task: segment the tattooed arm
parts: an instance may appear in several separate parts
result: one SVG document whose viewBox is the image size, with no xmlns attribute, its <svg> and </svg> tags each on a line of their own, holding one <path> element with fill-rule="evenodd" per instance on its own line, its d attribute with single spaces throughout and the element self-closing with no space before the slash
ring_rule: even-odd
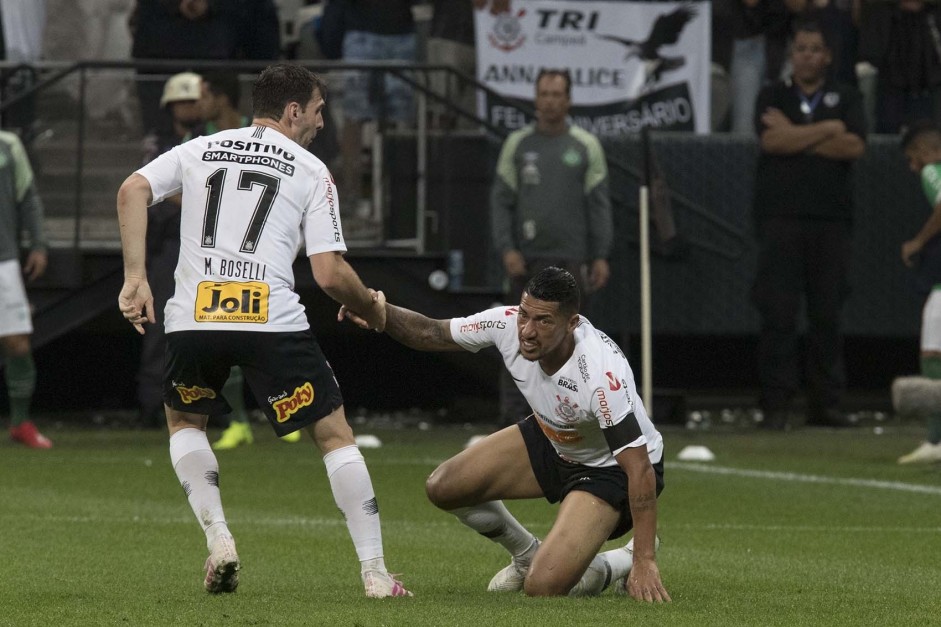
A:
<svg viewBox="0 0 941 627">
<path fill-rule="evenodd" d="M 386 322 L 385 333 L 401 343 L 413 349 L 425 351 L 454 351 L 463 349 L 452 339 L 450 328 L 450 321 L 431 319 L 419 313 L 386 303 Z"/>
<path fill-rule="evenodd" d="M 385 306 L 386 316 L 384 332 L 397 341 L 413 349 L 424 351 L 453 351 L 464 350 L 452 338 L 450 328 L 450 320 L 438 320 L 429 318 L 417 312 L 389 304 L 385 301 L 385 295 L 380 291 L 376 292 L 371 290 L 376 303 Z M 342 306 L 338 315 L 339 320 L 347 318 L 363 328 L 370 328 L 357 313 Z"/>
<path fill-rule="evenodd" d="M 670 596 L 663 586 L 655 557 L 655 550 L 657 519 L 657 503 L 655 474 L 645 447 L 624 448 L 615 458 L 628 477 L 628 493 L 629 505 L 634 527 L 633 566 L 627 582 L 628 591 L 633 598 L 644 601 L 671 601 Z"/>
</svg>

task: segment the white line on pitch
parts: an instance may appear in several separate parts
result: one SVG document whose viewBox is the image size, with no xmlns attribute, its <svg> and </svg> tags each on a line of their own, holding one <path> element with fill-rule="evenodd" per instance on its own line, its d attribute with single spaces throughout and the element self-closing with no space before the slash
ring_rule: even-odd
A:
<svg viewBox="0 0 941 627">
<path fill-rule="evenodd" d="M 195 518 L 191 516 L 157 516 L 145 515 L 123 516 L 75 515 L 47 515 L 28 513 L 12 513 L 8 514 L 0 514 L 0 520 L 32 521 L 65 524 L 107 524 L 186 525 L 195 524 Z M 344 527 L 346 522 L 340 517 L 333 518 L 321 517 L 265 517 L 243 516 L 237 514 L 228 516 L 229 524 L 235 526 L 268 527 Z M 444 520 L 419 523 L 392 519 L 383 521 L 383 527 L 434 527 L 455 525 L 454 521 Z"/>
<path fill-rule="evenodd" d="M 856 478 L 848 478 L 801 474 L 789 472 L 767 471 L 707 465 L 703 464 L 679 462 L 668 462 L 667 467 L 671 469 L 683 470 L 702 473 L 766 479 L 789 482 L 840 485 L 881 489 L 935 495 L 941 495 L 941 487 L 901 482 Z"/>
<path fill-rule="evenodd" d="M 681 530 L 744 531 L 770 531 L 793 532 L 832 532 L 839 533 L 843 532 L 852 533 L 927 533 L 932 534 L 941 533 L 941 527 L 881 527 L 847 526 L 840 527 L 804 525 L 767 525 L 745 524 L 722 524 L 708 523 L 706 524 L 696 524 L 664 525 L 664 529 L 671 530 L 675 529 Z"/>
</svg>

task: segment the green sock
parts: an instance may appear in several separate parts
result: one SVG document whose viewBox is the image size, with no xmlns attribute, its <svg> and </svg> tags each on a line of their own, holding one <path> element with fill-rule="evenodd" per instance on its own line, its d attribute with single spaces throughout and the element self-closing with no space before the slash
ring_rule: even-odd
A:
<svg viewBox="0 0 941 627">
<path fill-rule="evenodd" d="M 224 387 L 222 392 L 232 409 L 230 417 L 232 422 L 248 424 L 249 420 L 244 401 L 243 390 L 244 377 L 241 368 L 236 366 L 231 369 L 228 379 Z"/>
<path fill-rule="evenodd" d="M 35 387 L 36 374 L 34 362 L 31 353 L 21 356 L 7 356 L 6 361 L 6 383 L 10 402 L 11 426 L 16 426 L 29 419 L 29 409 Z"/>
<path fill-rule="evenodd" d="M 921 371 L 923 376 L 936 380 L 941 380 L 941 357 L 933 356 L 923 356 L 921 359 Z M 938 411 L 928 414 L 927 419 L 928 434 L 927 435 L 927 441 L 932 444 L 936 444 L 941 443 L 941 407 Z"/>
</svg>

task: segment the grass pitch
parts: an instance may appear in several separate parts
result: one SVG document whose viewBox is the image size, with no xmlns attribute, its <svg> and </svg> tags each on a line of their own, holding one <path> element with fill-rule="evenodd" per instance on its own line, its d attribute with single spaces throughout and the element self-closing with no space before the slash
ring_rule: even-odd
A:
<svg viewBox="0 0 941 627">
<path fill-rule="evenodd" d="M 256 445 L 219 454 L 224 505 L 244 563 L 240 588 L 235 595 L 209 596 L 202 589 L 205 542 L 169 464 L 166 437 L 163 433 L 49 428 L 56 445 L 52 451 L 32 451 L 0 443 L 0 624 L 5 625 L 467 625 L 849 625 L 941 625 L 941 466 L 902 468 L 893 461 L 916 445 L 920 429 L 892 426 L 877 435 L 865 428 L 843 433 L 807 429 L 785 435 L 739 431 L 702 433 L 666 428 L 666 488 L 660 500 L 661 571 L 674 603 L 650 607 L 608 592 L 594 599 L 529 599 L 520 594 L 498 595 L 486 593 L 488 579 L 508 561 L 504 552 L 427 503 L 422 482 L 435 465 L 459 449 L 473 432 L 454 427 L 428 430 L 357 427 L 357 433 L 375 433 L 384 447 L 364 450 L 380 503 L 387 563 L 417 595 L 411 599 L 370 600 L 363 597 L 355 554 L 312 443 L 282 444 L 263 426 L 255 426 Z M 556 509 L 542 501 L 508 503 L 520 520 L 538 535 L 546 534 Z M 718 457 L 711 463 L 678 463 L 676 453 L 687 444 L 707 445 Z"/>
</svg>

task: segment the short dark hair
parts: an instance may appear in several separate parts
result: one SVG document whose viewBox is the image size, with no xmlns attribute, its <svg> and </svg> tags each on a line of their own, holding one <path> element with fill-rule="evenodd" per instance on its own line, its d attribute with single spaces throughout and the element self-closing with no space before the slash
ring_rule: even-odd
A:
<svg viewBox="0 0 941 627">
<path fill-rule="evenodd" d="M 932 142 L 935 146 L 941 146 L 941 128 L 935 121 L 928 119 L 922 119 L 913 123 L 903 131 L 901 142 L 901 148 L 903 152 L 906 151 L 915 144 L 924 141 Z"/>
<path fill-rule="evenodd" d="M 206 82 L 211 93 L 216 96 L 223 95 L 227 97 L 232 108 L 238 109 L 240 101 L 240 83 L 237 74 L 232 72 L 217 71 L 203 73 L 203 78 Z"/>
<path fill-rule="evenodd" d="M 326 98 L 326 86 L 322 79 L 307 69 L 298 65 L 288 64 L 276 64 L 268 67 L 262 71 L 254 85 L 252 94 L 253 102 L 253 117 L 257 119 L 266 118 L 280 120 L 286 106 L 291 102 L 301 103 L 302 109 L 310 100 L 315 90 L 320 92 L 321 97 Z"/>
<path fill-rule="evenodd" d="M 579 312 L 580 304 L 580 296 L 577 282 L 571 273 L 564 269 L 554 266 L 550 266 L 536 273 L 526 284 L 525 291 L 529 296 L 539 300 L 558 303 L 560 311 L 567 314 L 575 314 Z"/>
<path fill-rule="evenodd" d="M 541 80 L 545 77 L 560 77 L 564 79 L 566 92 L 567 97 L 571 98 L 571 75 L 568 69 L 548 68 L 541 68 L 536 79 L 536 89 L 538 93 L 538 86 Z"/>
<path fill-rule="evenodd" d="M 809 33 L 819 33 L 823 41 L 824 45 L 828 50 L 833 50 L 830 44 L 828 32 L 823 28 L 818 20 L 811 18 L 803 17 L 795 20 L 791 30 L 793 37 L 802 32 Z"/>
</svg>

